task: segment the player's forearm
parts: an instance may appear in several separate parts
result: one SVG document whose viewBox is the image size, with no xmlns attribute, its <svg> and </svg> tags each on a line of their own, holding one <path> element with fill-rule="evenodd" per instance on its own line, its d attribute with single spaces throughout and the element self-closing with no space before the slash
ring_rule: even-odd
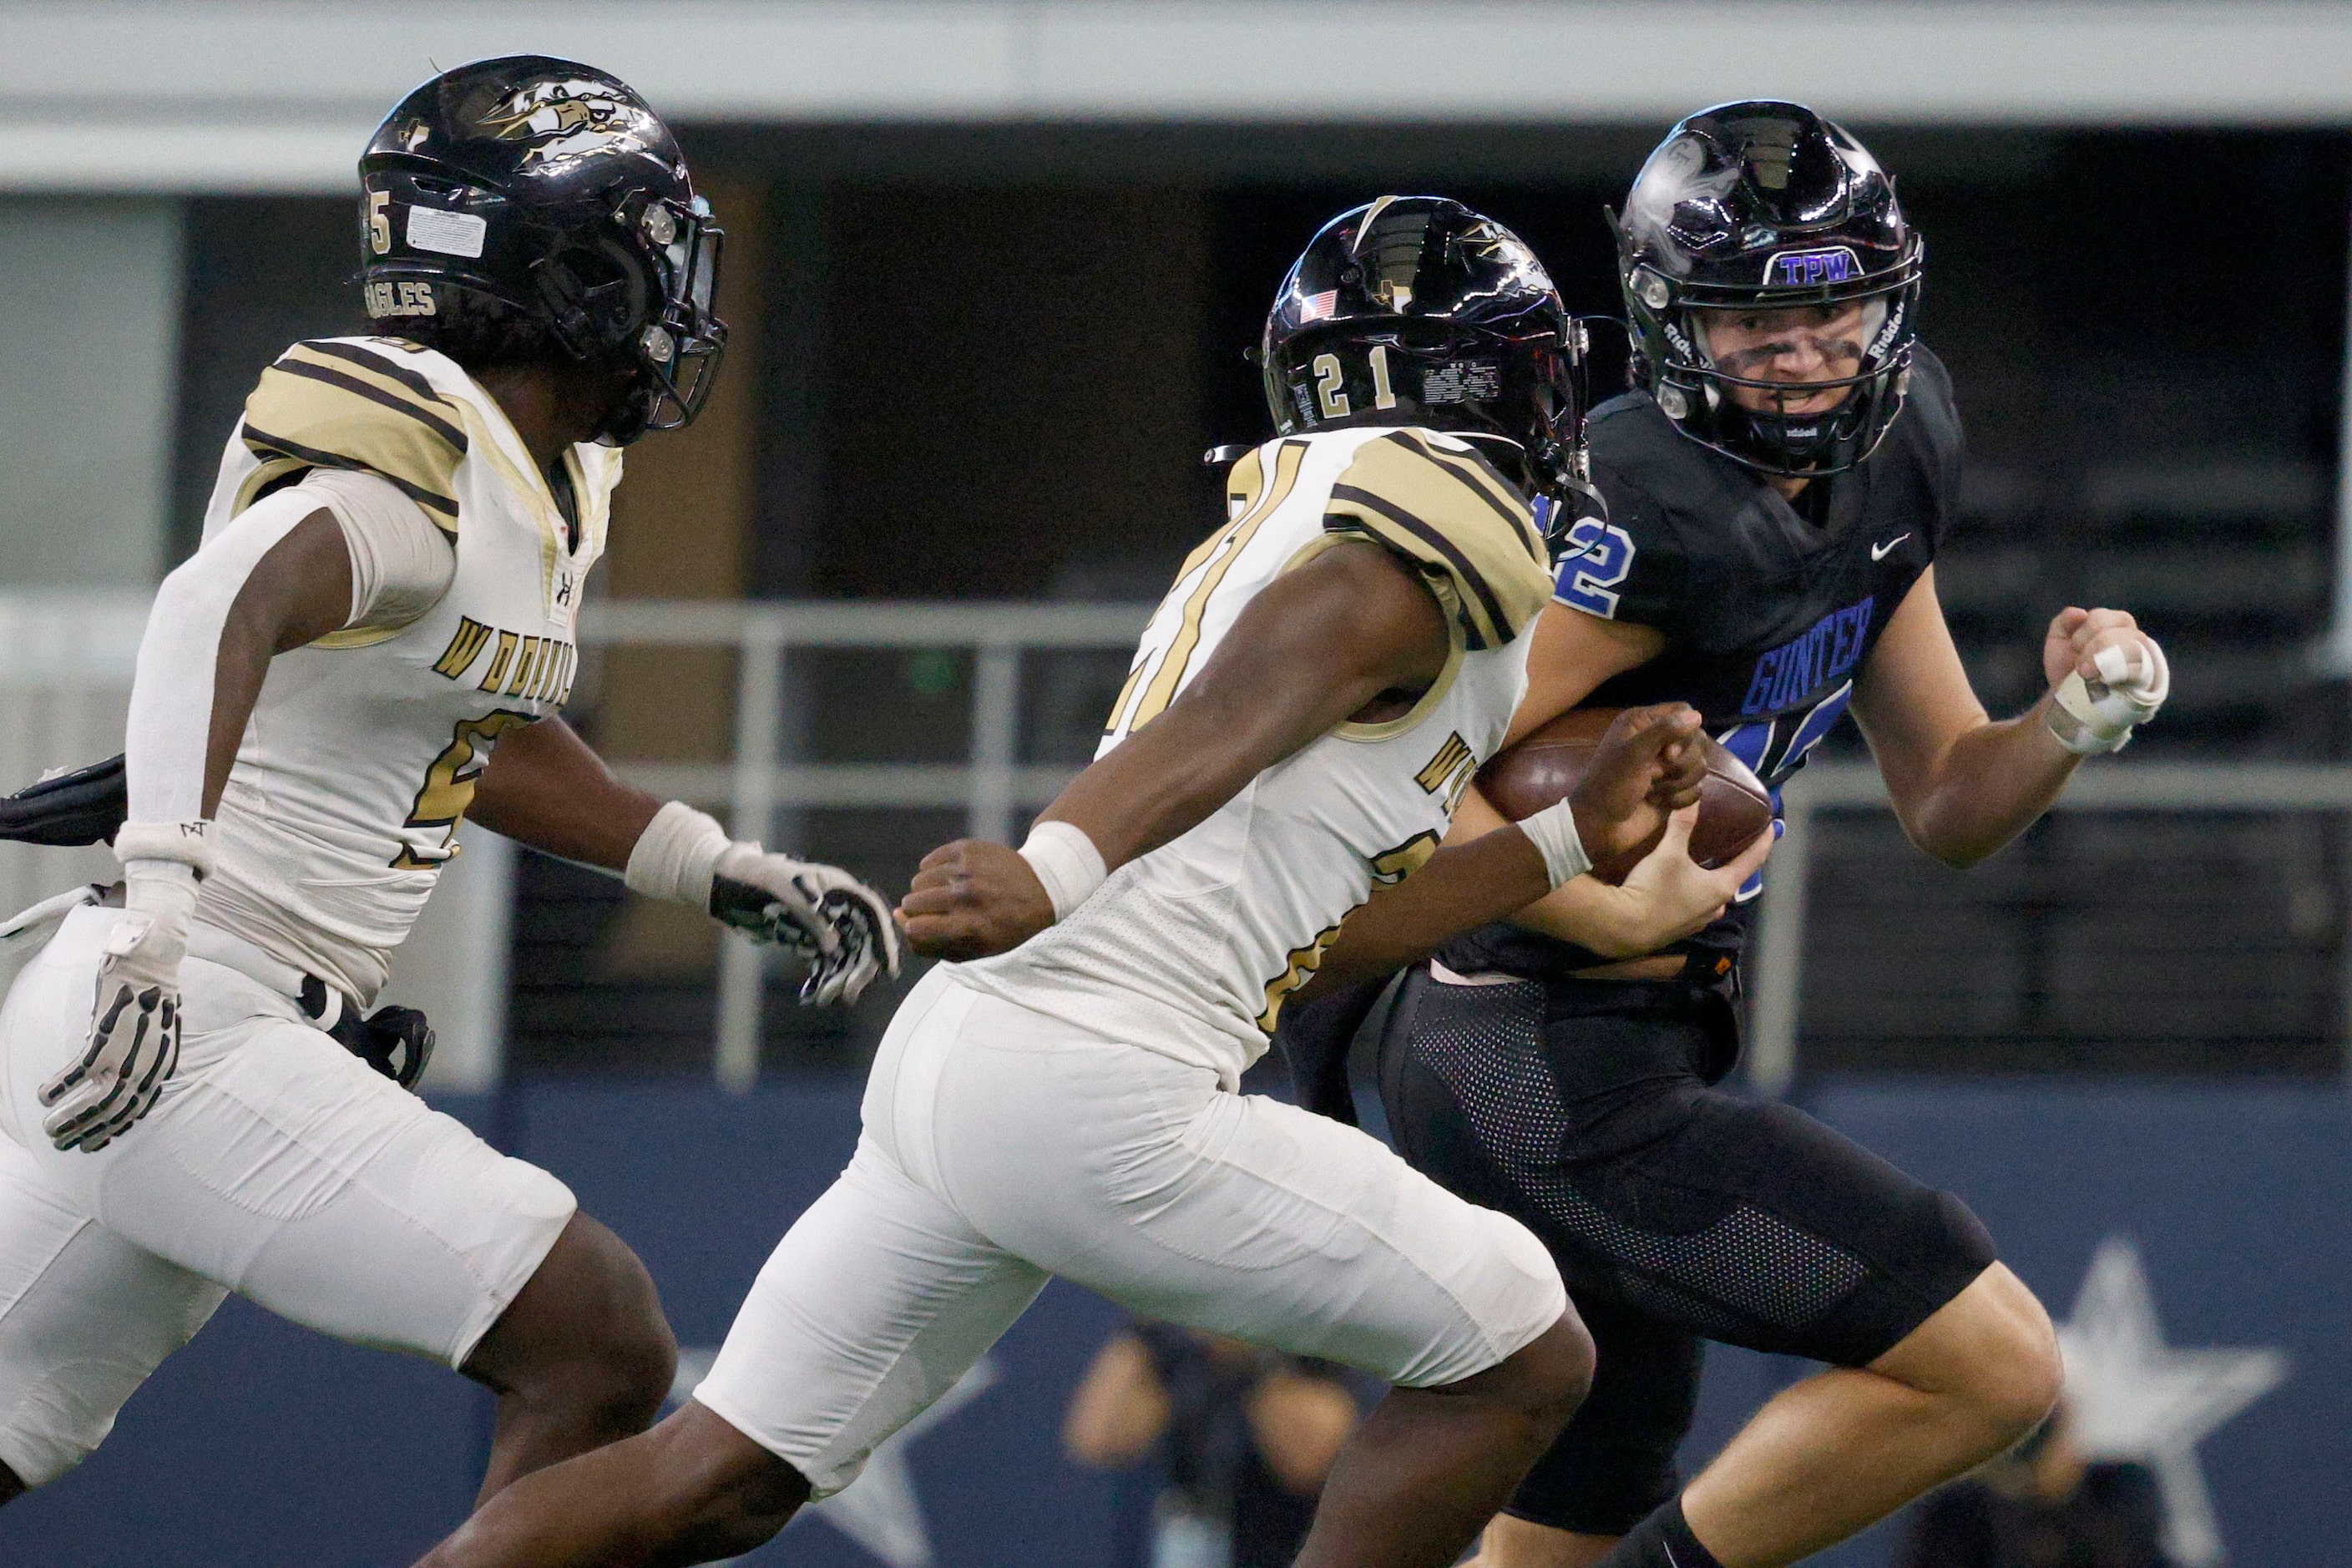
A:
<svg viewBox="0 0 2352 1568">
<path fill-rule="evenodd" d="M 1509 916 L 1512 923 L 1612 960 L 1647 956 L 1686 933 L 1686 922 L 1671 922 L 1655 908 L 1628 897 L 1623 889 L 1611 886 L 1589 876 L 1574 879 Z"/>
<path fill-rule="evenodd" d="M 1333 986 L 1384 975 L 1433 954 L 1451 938 L 1506 917 L 1550 893 L 1553 884 L 1545 859 L 1524 832 L 1513 826 L 1440 850 L 1402 883 L 1377 890 L 1372 899 L 1349 916 L 1304 995 L 1320 994 Z"/>
<path fill-rule="evenodd" d="M 1311 733 L 1292 736 L 1282 727 L 1225 712 L 1219 702 L 1204 702 L 1190 709 L 1173 708 L 1118 748 L 1086 769 L 1042 815 L 1041 820 L 1067 822 L 1082 829 L 1100 851 L 1107 868 L 1114 868 L 1184 834 L 1221 807 L 1264 769 L 1313 738 Z"/>
<path fill-rule="evenodd" d="M 2049 729 L 2047 697 L 2015 720 L 1982 723 L 1958 736 L 1916 783 L 1889 769 L 1888 784 L 1897 814 L 1913 843 L 1947 865 L 1965 868 L 1994 854 L 2038 819 L 2060 795 L 2081 758 L 2060 745 Z"/>
<path fill-rule="evenodd" d="M 478 785 L 470 815 L 485 827 L 551 855 L 618 872 L 626 869 L 632 850 L 663 804 L 660 798 L 620 781 L 606 764 L 562 719 L 550 718 L 502 737 Z"/>
</svg>

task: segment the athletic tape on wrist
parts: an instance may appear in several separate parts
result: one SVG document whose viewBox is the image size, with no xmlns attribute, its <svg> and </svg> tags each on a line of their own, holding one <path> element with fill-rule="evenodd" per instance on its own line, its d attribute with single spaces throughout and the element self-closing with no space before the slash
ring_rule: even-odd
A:
<svg viewBox="0 0 2352 1568">
<path fill-rule="evenodd" d="M 2072 671 L 2054 689 L 2047 723 L 2053 734 L 2066 750 L 2083 755 L 2119 751 L 2127 743 L 2137 725 L 2153 719 L 2169 695 L 2169 663 L 2153 639 L 2142 639 L 2137 644 L 2141 657 L 2136 661 L 2125 647 L 2113 644 L 2100 649 L 2094 660 L 2099 674 L 2095 681 Z"/>
<path fill-rule="evenodd" d="M 2053 692 L 2047 721 L 2051 732 L 2063 749 L 2079 756 L 2117 752 L 2129 741 L 2132 726 L 2126 722 L 2117 728 L 2101 714 L 2083 676 L 2071 672 Z"/>
<path fill-rule="evenodd" d="M 1580 839 L 1569 802 L 1564 800 L 1524 819 L 1517 826 L 1543 857 L 1552 886 L 1557 888 L 1591 870 L 1592 860 Z"/>
<path fill-rule="evenodd" d="M 626 888 L 648 897 L 677 902 L 708 912 L 717 860 L 733 845 L 726 832 L 712 816 L 677 800 L 665 804 L 651 820 L 633 847 L 623 876 Z"/>
<path fill-rule="evenodd" d="M 171 861 L 189 867 L 199 879 L 213 873 L 216 857 L 209 818 L 185 822 L 159 824 L 126 823 L 115 834 L 114 849 L 118 861 L 128 867 L 133 860 Z"/>
<path fill-rule="evenodd" d="M 1038 822 L 1018 852 L 1030 865 L 1049 896 L 1056 921 L 1061 921 L 1098 889 L 1108 875 L 1107 864 L 1096 845 L 1083 830 L 1065 821 Z"/>
<path fill-rule="evenodd" d="M 199 891 L 194 868 L 184 862 L 142 858 L 127 864 L 124 907 L 128 911 L 149 914 L 170 923 L 184 941 L 185 928 L 192 920 Z"/>
</svg>

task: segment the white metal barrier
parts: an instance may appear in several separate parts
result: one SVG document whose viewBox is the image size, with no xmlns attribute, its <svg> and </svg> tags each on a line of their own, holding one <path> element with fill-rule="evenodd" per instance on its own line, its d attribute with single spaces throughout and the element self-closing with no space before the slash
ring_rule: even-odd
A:
<svg viewBox="0 0 2352 1568">
<path fill-rule="evenodd" d="M 728 809 L 738 832 L 771 832 L 778 812 L 796 808 L 963 808 L 971 835 L 1009 841 L 1022 812 L 1047 805 L 1073 770 L 1017 761 L 1024 654 L 1055 650 L 1123 649 L 1132 646 L 1150 609 L 1143 605 L 625 602 L 592 605 L 581 632 L 592 647 L 731 647 L 739 652 L 732 763 L 623 764 L 624 774 L 648 790 Z M 17 787 L 47 768 L 91 761 L 118 751 L 133 657 L 148 605 L 145 594 L 0 594 L 0 789 Z M 782 755 L 787 652 L 825 648 L 970 648 L 973 654 L 970 759 L 964 763 L 813 763 Z M 1812 826 L 1822 811 L 1886 809 L 1884 785 L 1868 763 L 1839 763 L 1811 765 L 1786 790 L 1787 831 L 1773 858 L 1748 977 L 1752 999 L 1749 1070 L 1759 1089 L 1782 1093 L 1796 1074 Z M 2263 763 L 2179 764 L 2125 760 L 2084 767 L 2056 805 L 2063 811 L 2352 811 L 2352 766 Z M 721 948 L 715 1072 L 729 1088 L 746 1089 L 757 1079 L 765 952 L 731 936 Z M 469 998 L 444 1026 L 457 1088 L 487 1088 L 500 1073 L 500 1003 L 475 973 L 424 974 L 415 979 L 436 999 Z M 505 950 L 507 889 L 479 875 L 446 888 L 428 919 L 462 923 L 462 935 L 421 932 L 415 960 L 444 952 L 440 967 L 480 964 L 483 952 Z M 103 852 L 0 845 L 0 914 L 112 866 Z"/>
<path fill-rule="evenodd" d="M 583 616 L 582 641 L 592 646 L 733 647 L 738 653 L 733 763 L 623 765 L 624 777 L 655 793 L 727 807 L 736 834 L 766 837 L 780 808 L 964 806 L 969 836 L 1009 841 L 1018 811 L 1046 805 L 1074 773 L 1068 767 L 1023 766 L 1017 761 L 1024 652 L 1129 648 L 1150 615 L 1149 605 L 700 602 L 635 601 L 595 605 Z M 781 756 L 786 654 L 793 649 L 970 648 L 973 653 L 970 763 L 960 766 L 931 763 L 810 764 Z M 749 1089 L 758 1074 L 764 972 L 769 952 L 731 933 L 721 946 L 715 1068 L 722 1086 Z"/>
<path fill-rule="evenodd" d="M 1831 810 L 1892 809 L 1876 768 L 1862 762 L 1808 765 L 1783 791 L 1786 830 L 1772 856 L 1761 898 L 1760 922 L 1745 976 L 1751 1002 L 1747 1061 L 1750 1079 L 1759 1091 L 1777 1097 L 1786 1092 L 1796 1076 L 1812 826 L 1819 814 Z M 2052 809 L 2067 812 L 2142 810 L 2179 812 L 2352 810 L 2352 768 L 2341 764 L 2267 763 L 2181 763 L 2095 760 L 2079 770 Z"/>
</svg>

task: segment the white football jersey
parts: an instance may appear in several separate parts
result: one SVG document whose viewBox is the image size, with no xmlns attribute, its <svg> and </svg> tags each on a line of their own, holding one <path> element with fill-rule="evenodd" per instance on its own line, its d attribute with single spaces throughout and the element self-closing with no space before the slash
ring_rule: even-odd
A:
<svg viewBox="0 0 2352 1568">
<path fill-rule="evenodd" d="M 585 575 L 603 549 L 621 454 L 598 445 L 575 446 L 566 459 L 579 529 L 574 545 L 550 486 L 498 404 L 449 358 L 396 339 L 357 337 L 298 342 L 264 373 L 227 447 L 205 522 L 208 539 L 261 496 L 318 467 L 373 472 L 410 496 L 453 540 L 457 569 L 447 593 L 417 620 L 395 630 L 345 630 L 272 659 L 216 814 L 217 869 L 203 885 L 197 915 L 364 1001 L 371 1000 L 447 858 L 479 774 L 500 734 L 560 710 L 577 670 L 573 626 Z"/>
<path fill-rule="evenodd" d="M 1421 573 L 1447 612 L 1454 649 L 1441 677 L 1408 713 L 1379 724 L 1346 723 L 1263 773 L 1197 827 L 1119 868 L 1069 917 L 1008 953 L 955 967 L 961 983 L 1115 1038 L 1212 1068 L 1230 1086 L 1265 1048 L 1286 997 L 1307 982 L 1347 917 L 1381 884 L 1397 881 L 1433 854 L 1475 769 L 1501 742 L 1524 689 L 1528 641 L 1550 590 L 1547 550 L 1525 500 L 1467 443 L 1431 430 L 1385 427 L 1310 434 L 1267 442 L 1232 470 L 1226 525 L 1192 552 L 1149 625 L 1097 754 L 1106 753 L 1167 708 L 1234 627 L 1244 605 L 1276 578 L 1346 538 L 1370 539 L 1394 551 Z"/>
</svg>

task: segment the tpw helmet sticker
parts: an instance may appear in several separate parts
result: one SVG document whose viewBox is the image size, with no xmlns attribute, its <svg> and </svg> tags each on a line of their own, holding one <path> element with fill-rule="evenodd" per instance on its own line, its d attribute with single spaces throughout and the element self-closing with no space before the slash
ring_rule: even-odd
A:
<svg viewBox="0 0 2352 1568">
<path fill-rule="evenodd" d="M 1762 281 L 1766 287 L 1808 287 L 1844 283 L 1863 277 L 1864 269 L 1858 258 L 1850 247 L 1837 247 L 1829 248 L 1777 252 L 1767 259 Z"/>
</svg>

